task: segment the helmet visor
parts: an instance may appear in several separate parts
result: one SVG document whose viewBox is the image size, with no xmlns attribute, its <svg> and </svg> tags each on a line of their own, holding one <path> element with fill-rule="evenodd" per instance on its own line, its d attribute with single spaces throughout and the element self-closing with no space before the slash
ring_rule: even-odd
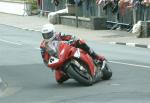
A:
<svg viewBox="0 0 150 103">
<path fill-rule="evenodd" d="M 47 33 L 42 33 L 43 38 L 45 39 L 49 39 L 53 37 L 54 36 L 54 32 L 51 32 Z"/>
</svg>

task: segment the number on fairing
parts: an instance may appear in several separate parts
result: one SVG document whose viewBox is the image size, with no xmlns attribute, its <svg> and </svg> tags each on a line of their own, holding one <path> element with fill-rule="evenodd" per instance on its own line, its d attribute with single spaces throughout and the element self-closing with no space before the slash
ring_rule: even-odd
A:
<svg viewBox="0 0 150 103">
<path fill-rule="evenodd" d="M 51 57 L 49 60 L 49 64 L 51 64 L 55 63 L 59 61 L 59 59 L 54 57 Z"/>
</svg>

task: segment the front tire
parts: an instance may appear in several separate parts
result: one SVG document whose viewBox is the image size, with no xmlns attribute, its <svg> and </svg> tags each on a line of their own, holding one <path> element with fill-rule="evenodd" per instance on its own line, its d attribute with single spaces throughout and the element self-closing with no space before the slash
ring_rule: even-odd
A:
<svg viewBox="0 0 150 103">
<path fill-rule="evenodd" d="M 92 85 L 93 81 L 93 79 L 91 75 L 90 74 L 89 70 L 87 69 L 89 69 L 87 65 L 84 65 L 86 64 L 81 61 L 74 59 L 72 59 L 69 66 L 67 70 L 68 75 L 72 78 L 74 79 L 83 85 L 88 86 Z"/>
</svg>

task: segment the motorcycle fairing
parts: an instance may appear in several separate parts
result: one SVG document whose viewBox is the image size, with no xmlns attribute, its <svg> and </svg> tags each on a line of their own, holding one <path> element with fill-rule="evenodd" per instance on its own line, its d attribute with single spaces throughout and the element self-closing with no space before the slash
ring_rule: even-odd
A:
<svg viewBox="0 0 150 103">
<path fill-rule="evenodd" d="M 60 60 L 58 58 L 51 56 L 49 60 L 48 64 L 53 64 L 58 62 Z"/>
<path fill-rule="evenodd" d="M 72 55 L 72 54 L 74 47 L 72 47 L 72 51 L 69 45 L 64 43 L 65 42 L 60 42 L 60 43 L 57 49 L 58 49 L 58 56 L 57 60 L 56 57 L 55 57 L 56 62 L 52 62 L 52 64 L 51 61 L 53 61 L 55 60 L 53 60 L 54 58 L 53 56 L 52 60 L 50 58 L 49 62 L 50 61 L 50 63 L 48 65 L 48 67 L 50 67 L 54 69 L 56 69 L 62 66 L 66 60 L 68 60 Z"/>
<path fill-rule="evenodd" d="M 78 47 L 75 53 L 74 52 L 74 57 L 79 58 L 80 58 L 80 52 Z"/>
<path fill-rule="evenodd" d="M 90 70 L 91 75 L 94 76 L 95 74 L 95 68 L 92 58 L 84 51 L 78 48 L 76 48 L 64 43 L 65 42 L 61 42 L 59 46 L 58 47 L 58 58 L 54 57 L 53 57 L 49 59 L 49 63 L 48 66 L 52 68 L 56 69 L 60 67 L 62 66 L 60 65 L 63 65 L 66 60 L 68 60 L 73 57 L 76 58 L 80 59 L 85 62 L 88 66 Z"/>
<path fill-rule="evenodd" d="M 80 55 L 80 59 L 85 62 L 88 66 L 90 70 L 92 76 L 96 75 L 95 74 L 95 66 L 93 62 L 93 60 L 87 53 L 85 54 L 81 52 Z"/>
</svg>

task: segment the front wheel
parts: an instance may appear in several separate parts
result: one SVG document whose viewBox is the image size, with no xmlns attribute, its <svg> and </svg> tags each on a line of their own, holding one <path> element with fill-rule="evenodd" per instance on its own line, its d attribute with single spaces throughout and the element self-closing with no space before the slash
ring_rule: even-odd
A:
<svg viewBox="0 0 150 103">
<path fill-rule="evenodd" d="M 112 76 L 112 72 L 109 66 L 105 60 L 103 63 L 102 70 L 102 74 L 103 74 L 101 78 L 103 79 L 101 80 L 109 80 Z"/>
<path fill-rule="evenodd" d="M 86 64 L 81 61 L 76 59 L 72 59 L 69 66 L 67 70 L 67 72 L 69 76 L 77 81 L 82 84 L 88 86 L 92 85 L 93 81 L 93 79 L 91 75 L 90 74 L 89 69 L 87 65 L 84 65 Z"/>
</svg>

